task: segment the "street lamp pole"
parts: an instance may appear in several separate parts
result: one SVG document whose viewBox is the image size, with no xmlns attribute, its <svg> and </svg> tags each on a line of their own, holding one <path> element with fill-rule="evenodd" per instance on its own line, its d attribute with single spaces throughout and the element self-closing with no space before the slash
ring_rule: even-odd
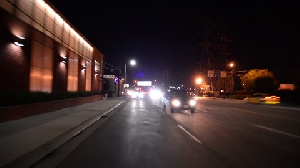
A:
<svg viewBox="0 0 300 168">
<path fill-rule="evenodd" d="M 120 93 L 121 81 L 121 68 L 118 68 L 119 73 L 118 76 L 118 91 L 117 96 L 120 97 Z"/>
<path fill-rule="evenodd" d="M 233 84 L 233 72 L 234 64 L 232 61 L 229 66 L 230 66 L 231 70 L 231 83 L 230 94 L 230 98 L 232 101 Z"/>
<path fill-rule="evenodd" d="M 125 75 L 124 84 L 127 84 L 127 65 L 125 62 L 124 69 Z M 136 64 L 136 61 L 134 60 L 130 60 L 129 64 L 133 66 L 137 65 Z"/>
<path fill-rule="evenodd" d="M 126 72 L 127 74 L 126 69 L 126 62 L 124 67 L 125 71 L 125 75 L 124 83 L 127 84 L 127 78 L 126 75 L 127 76 Z"/>
<path fill-rule="evenodd" d="M 201 87 L 202 79 L 201 77 L 197 77 L 195 82 L 196 84 L 196 88 L 197 96 L 199 96 L 199 87 Z"/>
</svg>

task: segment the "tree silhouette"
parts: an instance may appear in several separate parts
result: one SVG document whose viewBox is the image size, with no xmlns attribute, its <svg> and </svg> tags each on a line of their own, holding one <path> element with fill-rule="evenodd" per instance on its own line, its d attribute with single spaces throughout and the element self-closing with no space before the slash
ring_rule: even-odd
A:
<svg viewBox="0 0 300 168">
<path fill-rule="evenodd" d="M 267 69 L 253 69 L 251 70 L 243 76 L 241 77 L 241 81 L 243 89 L 249 92 L 257 92 L 272 93 L 278 88 L 278 84 L 273 73 L 274 72 L 271 72 Z"/>
</svg>

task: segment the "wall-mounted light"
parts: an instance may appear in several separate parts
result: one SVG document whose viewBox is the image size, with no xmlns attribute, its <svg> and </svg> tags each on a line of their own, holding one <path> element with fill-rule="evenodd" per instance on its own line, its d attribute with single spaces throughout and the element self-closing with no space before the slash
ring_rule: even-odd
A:
<svg viewBox="0 0 300 168">
<path fill-rule="evenodd" d="M 18 42 L 14 42 L 15 45 L 18 46 L 23 47 L 25 45 L 23 44 Z"/>
<path fill-rule="evenodd" d="M 96 69 L 95 72 L 95 78 L 99 80 L 101 79 L 100 71 Z"/>
<path fill-rule="evenodd" d="M 26 38 L 18 35 L 15 36 L 18 37 L 20 39 L 24 40 Z"/>
<path fill-rule="evenodd" d="M 67 64 L 67 57 L 63 56 L 60 57 L 60 62 L 63 62 L 61 63 Z"/>
<path fill-rule="evenodd" d="M 19 36 L 20 35 L 15 35 L 14 42 L 13 43 L 17 46 L 23 47 L 24 45 L 24 43 L 25 37 Z"/>
<path fill-rule="evenodd" d="M 81 70 L 84 71 L 86 70 L 86 66 L 83 66 L 82 64 Z"/>
<path fill-rule="evenodd" d="M 100 71 L 99 70 L 95 70 L 95 75 L 99 75 L 100 73 Z"/>
</svg>

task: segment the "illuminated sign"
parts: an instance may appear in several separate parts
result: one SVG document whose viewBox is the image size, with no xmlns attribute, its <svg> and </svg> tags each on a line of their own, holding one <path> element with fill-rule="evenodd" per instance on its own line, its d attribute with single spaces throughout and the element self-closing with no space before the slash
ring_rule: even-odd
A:
<svg viewBox="0 0 300 168">
<path fill-rule="evenodd" d="M 221 71 L 221 77 L 222 77 L 226 78 L 226 71 Z"/>
<path fill-rule="evenodd" d="M 104 78 L 115 78 L 115 76 L 113 75 L 103 75 Z"/>
<path fill-rule="evenodd" d="M 208 77 L 214 77 L 214 71 L 212 70 L 208 70 Z"/>
<path fill-rule="evenodd" d="M 137 86 L 152 86 L 152 81 L 138 81 L 137 84 Z"/>
</svg>

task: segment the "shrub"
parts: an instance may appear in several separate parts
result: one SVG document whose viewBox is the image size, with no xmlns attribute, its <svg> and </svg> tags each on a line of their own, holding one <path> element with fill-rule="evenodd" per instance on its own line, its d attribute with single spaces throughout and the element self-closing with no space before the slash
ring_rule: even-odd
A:
<svg viewBox="0 0 300 168">
<path fill-rule="evenodd" d="M 57 100 L 66 99 L 71 98 L 84 97 L 95 95 L 101 95 L 101 92 L 93 91 L 88 91 L 68 92 L 54 92 L 50 93 L 42 92 L 35 92 L 19 91 L 15 91 L 13 92 L 8 92 L 4 94 L 5 99 L 0 102 L 0 106 L 7 106 L 16 105 L 33 103 L 50 101 Z"/>
</svg>

